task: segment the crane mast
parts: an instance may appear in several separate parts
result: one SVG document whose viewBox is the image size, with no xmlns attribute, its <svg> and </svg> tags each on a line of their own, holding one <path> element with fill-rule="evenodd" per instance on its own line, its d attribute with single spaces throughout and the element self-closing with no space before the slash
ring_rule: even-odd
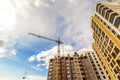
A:
<svg viewBox="0 0 120 80">
<path fill-rule="evenodd" d="M 60 56 L 60 38 L 58 36 L 58 56 Z"/>
</svg>

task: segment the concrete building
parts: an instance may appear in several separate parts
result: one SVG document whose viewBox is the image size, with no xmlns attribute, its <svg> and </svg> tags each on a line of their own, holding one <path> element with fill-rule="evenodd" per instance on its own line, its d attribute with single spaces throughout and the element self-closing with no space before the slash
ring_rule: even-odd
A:
<svg viewBox="0 0 120 80">
<path fill-rule="evenodd" d="M 116 1 L 114 2 L 100 2 L 95 5 L 95 9 L 94 14 L 91 18 L 91 26 L 93 31 L 93 35 L 94 41 L 92 46 L 95 52 L 99 58 L 104 68 L 104 69 L 106 72 L 109 79 L 107 80 L 120 80 L 120 2 Z"/>
<path fill-rule="evenodd" d="M 80 53 L 80 55 L 76 53 L 72 56 L 69 55 L 65 57 L 66 56 L 62 57 L 56 57 L 55 59 L 51 59 L 49 63 L 48 78 L 48 80 L 108 80 L 106 76 L 106 74 L 100 62 L 99 63 L 99 59 L 95 53 L 91 51 L 87 51 L 89 52 Z"/>
</svg>

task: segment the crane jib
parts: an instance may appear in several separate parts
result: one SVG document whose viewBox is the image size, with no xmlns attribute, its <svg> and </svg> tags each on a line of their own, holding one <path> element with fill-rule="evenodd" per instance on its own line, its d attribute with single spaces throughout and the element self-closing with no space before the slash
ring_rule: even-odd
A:
<svg viewBox="0 0 120 80">
<path fill-rule="evenodd" d="M 64 42 L 62 42 L 58 39 L 59 40 L 55 40 L 44 36 L 33 34 L 35 33 L 29 33 L 29 35 L 37 36 L 37 37 L 49 40 L 54 41 L 58 43 L 64 44 L 62 43 Z"/>
</svg>

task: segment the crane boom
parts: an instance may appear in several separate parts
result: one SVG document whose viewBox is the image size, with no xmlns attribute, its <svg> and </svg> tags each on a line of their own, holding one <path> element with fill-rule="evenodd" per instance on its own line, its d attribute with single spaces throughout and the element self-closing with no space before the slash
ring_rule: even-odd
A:
<svg viewBox="0 0 120 80">
<path fill-rule="evenodd" d="M 27 33 L 30 35 L 37 36 L 37 37 L 45 39 L 59 43 L 58 44 L 58 54 L 60 57 L 60 44 L 63 44 L 63 42 L 61 42 L 59 37 L 58 36 L 58 40 L 56 40 L 43 36 L 32 33 Z"/>
<path fill-rule="evenodd" d="M 29 35 L 38 36 L 36 37 L 42 38 L 53 41 L 61 43 L 64 43 L 58 40 L 56 40 L 43 36 L 32 33 L 29 33 Z"/>
</svg>

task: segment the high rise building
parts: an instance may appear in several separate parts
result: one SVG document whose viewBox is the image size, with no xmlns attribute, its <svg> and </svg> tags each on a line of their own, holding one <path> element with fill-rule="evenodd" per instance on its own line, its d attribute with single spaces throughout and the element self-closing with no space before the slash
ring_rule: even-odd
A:
<svg viewBox="0 0 120 80">
<path fill-rule="evenodd" d="M 91 26 L 93 31 L 93 35 L 94 41 L 92 45 L 93 48 L 100 60 L 109 79 L 107 80 L 120 80 L 120 2 L 116 1 L 117 2 L 100 2 L 95 5 L 95 9 L 94 14 L 91 18 Z"/>
<path fill-rule="evenodd" d="M 104 70 L 104 69 L 99 61 L 99 59 L 96 54 L 92 51 L 86 51 L 88 52 L 80 53 L 79 54 L 75 52 L 76 53 L 72 56 L 68 55 L 69 56 L 57 57 L 55 58 L 50 60 L 49 65 L 48 76 L 48 80 L 108 80 L 107 76 L 106 78 L 106 74 Z M 59 62 L 59 67 L 58 65 Z"/>
</svg>

